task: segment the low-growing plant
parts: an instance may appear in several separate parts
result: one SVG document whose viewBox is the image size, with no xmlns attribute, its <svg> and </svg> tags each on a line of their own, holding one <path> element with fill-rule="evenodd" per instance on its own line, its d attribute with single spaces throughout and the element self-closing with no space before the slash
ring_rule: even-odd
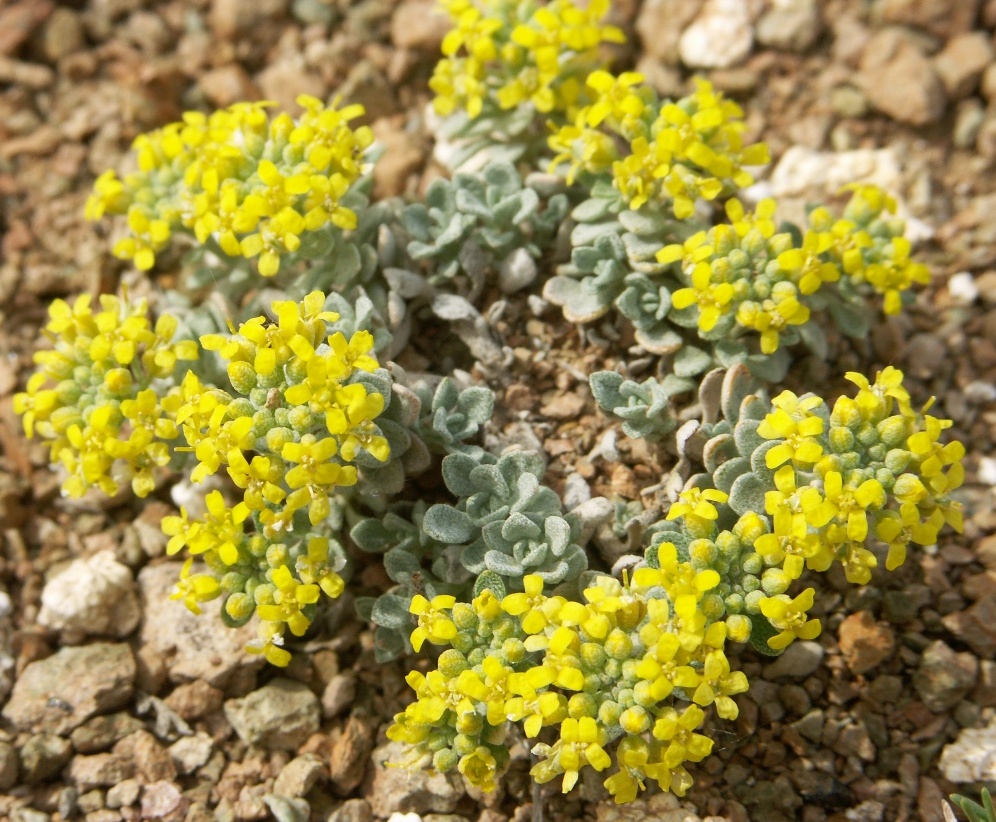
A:
<svg viewBox="0 0 996 822">
<path fill-rule="evenodd" d="M 772 655 L 821 633 L 817 592 L 806 575 L 840 564 L 850 583 L 866 584 L 881 561 L 892 571 L 949 525 L 960 530 L 961 443 L 943 441 L 950 423 L 915 405 L 897 368 L 846 376 L 857 389 L 836 401 L 774 389 L 791 364 L 797 342 L 826 356 L 825 317 L 852 337 L 867 334 L 871 293 L 883 296 L 885 314 L 896 314 L 928 270 L 914 262 L 891 196 L 859 185 L 839 218 L 815 207 L 804 229 L 775 222 L 777 204 L 737 196 L 769 156 L 762 143 L 746 143 L 741 109 L 704 82 L 680 101 L 661 100 L 636 73 L 610 74 L 600 63 L 599 46 L 620 41 L 621 31 L 603 22 L 608 2 L 444 0 L 454 24 L 431 82 L 450 161 L 465 170 L 430 185 L 422 202 L 370 201 L 371 131 L 349 126 L 364 111 L 303 97 L 301 118 L 267 115 L 268 103 L 242 103 L 208 116 L 195 113 L 135 141 L 138 172 L 98 178 L 87 215 L 127 215 L 127 233 L 113 253 L 151 271 L 175 234 L 189 234 L 183 277 L 152 302 L 105 295 L 52 303 L 45 333 L 52 343 L 14 403 L 27 435 L 44 439 L 69 496 L 131 488 L 141 498 L 185 472 L 202 497 L 162 522 L 169 556 L 187 552 L 173 596 L 195 613 L 215 599 L 229 627 L 257 618 L 258 638 L 249 649 L 284 667 L 327 599 L 344 593 L 358 555 L 381 555 L 390 587 L 355 599 L 359 614 L 372 623 L 378 660 L 431 651 L 432 670 L 408 675 L 416 700 L 395 717 L 388 736 L 409 745 L 408 764 L 456 772 L 489 791 L 508 766 L 510 734 L 530 740 L 534 780 L 573 788 L 586 766 L 607 774 L 604 785 L 619 803 L 634 799 L 651 781 L 682 796 L 693 782 L 687 766 L 710 755 L 709 715 L 733 721 L 749 681 L 733 667 L 728 642 Z M 500 351 L 475 303 L 534 283 L 576 323 L 593 322 L 614 310 L 633 324 L 639 349 L 658 358 L 656 375 L 637 382 L 626 367 L 590 375 L 595 404 L 630 437 L 645 440 L 671 470 L 647 491 L 647 503 L 594 499 L 570 511 L 546 481 L 544 455 L 517 448 L 494 454 L 483 446 L 497 396 L 462 373 L 410 375 L 392 362 L 427 317 L 448 321 L 472 351 Z M 586 546 L 600 525 L 631 550 L 606 573 Z M 437 469 L 443 484 L 407 480 Z"/>
</svg>

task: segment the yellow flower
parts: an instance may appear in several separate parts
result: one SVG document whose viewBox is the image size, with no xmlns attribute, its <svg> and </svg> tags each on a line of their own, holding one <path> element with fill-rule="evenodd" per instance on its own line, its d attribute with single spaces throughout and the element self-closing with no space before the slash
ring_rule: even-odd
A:
<svg viewBox="0 0 996 822">
<path fill-rule="evenodd" d="M 330 563 L 330 540 L 325 537 L 310 537 L 307 546 L 307 554 L 298 558 L 296 562 L 296 570 L 302 581 L 308 584 L 317 584 L 326 595 L 334 599 L 341 595 L 345 586 L 344 580 L 335 572 Z"/>
<path fill-rule="evenodd" d="M 465 755 L 459 760 L 458 771 L 465 776 L 470 784 L 488 792 L 495 790 L 495 779 L 497 772 L 497 764 L 495 758 L 487 747 L 479 746 L 471 753 Z"/>
<path fill-rule="evenodd" d="M 286 667 L 291 659 L 291 654 L 283 647 L 284 639 L 283 635 L 284 623 L 280 621 L 261 621 L 258 627 L 259 641 L 246 646 L 245 650 L 250 653 L 263 655 L 267 662 L 277 667 Z"/>
<path fill-rule="evenodd" d="M 411 634 L 410 642 L 416 652 L 420 651 L 423 644 L 427 638 L 432 644 L 440 645 L 449 643 L 457 634 L 456 626 L 447 614 L 455 603 L 455 597 L 448 595 L 437 595 L 430 601 L 420 594 L 416 594 L 413 598 L 409 608 L 410 613 L 418 616 L 418 625 Z"/>
<path fill-rule="evenodd" d="M 194 558 L 188 558 L 182 567 L 179 579 L 169 599 L 176 600 L 182 600 L 187 608 L 196 615 L 202 613 L 198 603 L 212 600 L 220 596 L 221 592 L 218 580 L 209 575 L 203 574 L 189 575 Z"/>
<path fill-rule="evenodd" d="M 611 759 L 602 746 L 604 740 L 603 733 L 595 720 L 589 717 L 583 717 L 579 719 L 569 718 L 562 721 L 557 760 L 564 773 L 562 792 L 567 793 L 573 788 L 577 781 L 580 768 L 587 764 L 599 771 L 603 770 L 611 764 Z"/>
<path fill-rule="evenodd" d="M 844 486 L 841 473 L 831 470 L 824 477 L 824 499 L 821 505 L 811 510 L 807 515 L 807 522 L 814 527 L 821 528 L 832 520 L 841 525 L 846 525 L 847 538 L 856 542 L 863 542 L 867 536 L 869 527 L 867 511 L 880 509 L 885 505 L 886 495 L 881 483 L 872 479 L 866 480 L 856 487 Z"/>
<path fill-rule="evenodd" d="M 695 265 L 692 274 L 692 287 L 676 290 L 672 295 L 672 305 L 677 309 L 683 309 L 697 303 L 699 309 L 698 326 L 701 331 L 711 331 L 723 315 L 729 313 L 735 293 L 733 285 L 726 282 L 712 283 L 712 270 L 706 262 L 700 262 Z"/>
<path fill-rule="evenodd" d="M 721 491 L 714 489 L 691 488 L 681 492 L 678 501 L 672 504 L 667 515 L 668 521 L 683 517 L 712 521 L 717 520 L 718 512 L 713 502 L 724 503 L 728 501 L 728 495 Z"/>
<path fill-rule="evenodd" d="M 545 600 L 543 593 L 543 578 L 537 574 L 530 574 L 523 577 L 524 593 L 515 593 L 506 595 L 501 602 L 502 609 L 507 613 L 513 616 L 520 616 L 523 630 L 528 634 L 537 634 L 548 624 L 546 616 L 541 607 Z"/>
<path fill-rule="evenodd" d="M 813 439 L 824 433 L 824 422 L 820 417 L 810 414 L 811 409 L 823 404 L 819 397 L 811 397 L 801 401 L 790 391 L 785 391 L 771 402 L 776 408 L 762 420 L 757 430 L 760 436 L 770 440 L 779 439 L 785 440 L 766 452 L 765 459 L 768 469 L 774 469 L 789 461 L 798 466 L 807 466 L 816 463 L 823 454 L 822 445 Z"/>
<path fill-rule="evenodd" d="M 768 646 L 781 651 L 796 639 L 812 640 L 820 634 L 821 624 L 818 619 L 808 619 L 807 613 L 814 605 L 815 589 L 808 588 L 793 599 L 784 594 L 762 599 L 760 605 L 761 612 L 779 633 L 768 640 Z"/>
<path fill-rule="evenodd" d="M 257 610 L 261 619 L 272 622 L 286 622 L 294 636 L 303 636 L 311 621 L 302 613 L 302 609 L 317 602 L 319 597 L 319 586 L 314 584 L 304 584 L 295 579 L 287 566 L 282 565 L 271 572 L 271 580 L 277 590 L 274 596 L 274 604 L 258 605 Z"/>
</svg>

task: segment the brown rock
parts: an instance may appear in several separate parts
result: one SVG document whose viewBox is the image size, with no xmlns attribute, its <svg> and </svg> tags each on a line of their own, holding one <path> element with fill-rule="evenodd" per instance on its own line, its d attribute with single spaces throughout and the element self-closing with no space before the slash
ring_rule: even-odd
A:
<svg viewBox="0 0 996 822">
<path fill-rule="evenodd" d="M 972 29 L 978 12 L 979 0 L 901 0 L 880 0 L 877 9 L 882 20 L 888 23 L 895 23 L 917 27 L 945 39 Z"/>
<path fill-rule="evenodd" d="M 291 58 L 272 64 L 256 75 L 256 82 L 265 99 L 274 100 L 284 111 L 295 113 L 301 109 L 295 101 L 299 95 L 306 94 L 322 99 L 326 93 L 326 86 L 321 77 L 307 69 L 301 56 L 296 55 Z"/>
<path fill-rule="evenodd" d="M 461 779 L 455 774 L 434 773 L 427 770 L 412 771 L 387 764 L 402 761 L 406 751 L 405 744 L 394 742 L 378 747 L 373 753 L 374 773 L 371 789 L 364 791 L 375 817 L 386 818 L 395 813 L 416 813 L 422 815 L 429 813 L 450 813 L 454 811 L 463 793 Z"/>
<path fill-rule="evenodd" d="M 140 630 L 140 642 L 148 656 L 149 663 L 159 664 L 165 658 L 172 681 L 180 682 L 201 679 L 215 687 L 224 688 L 243 670 L 257 671 L 263 664 L 262 656 L 245 653 L 244 646 L 256 639 L 256 631 L 250 624 L 238 629 L 220 631 L 212 621 L 192 615 L 181 603 L 169 598 L 179 574 L 181 563 L 169 562 L 145 567 L 138 576 L 144 620 Z M 161 628 L 165 625 L 169 626 L 168 632 Z"/>
<path fill-rule="evenodd" d="M 209 20 L 212 30 L 216 36 L 224 40 L 233 40 L 242 35 L 252 35 L 267 24 L 286 17 L 290 0 L 254 0 L 250 3 L 243 0 L 212 0 Z"/>
<path fill-rule="evenodd" d="M 417 135 L 393 129 L 374 128 L 377 141 L 384 149 L 384 153 L 373 169 L 375 199 L 382 199 L 403 194 L 406 190 L 409 176 L 418 171 L 424 163 L 427 151 L 425 144 Z"/>
<path fill-rule="evenodd" d="M 145 787 L 142 794 L 141 807 L 142 819 L 182 820 L 185 814 L 190 802 L 182 793 L 178 785 L 168 781 L 159 781 Z"/>
<path fill-rule="evenodd" d="M 78 755 L 74 757 L 69 766 L 68 776 L 70 781 L 76 784 L 78 790 L 82 792 L 99 787 L 110 787 L 132 777 L 134 770 L 134 764 L 126 757 L 111 752 L 91 755 Z"/>
<path fill-rule="evenodd" d="M 221 709 L 224 697 L 223 692 L 202 680 L 195 681 L 177 686 L 165 699 L 166 704 L 184 720 L 191 721 L 201 718 L 208 714 Z"/>
<path fill-rule="evenodd" d="M 0 55 L 12 56 L 34 31 L 52 12 L 54 4 L 49 0 L 20 0 L 0 9 Z"/>
<path fill-rule="evenodd" d="M 136 777 L 141 781 L 148 783 L 163 781 L 170 781 L 176 778 L 176 768 L 168 751 L 148 731 L 142 730 L 127 736 L 114 746 L 113 753 L 129 758 L 134 764 Z"/>
<path fill-rule="evenodd" d="M 19 752 L 21 777 L 24 783 L 33 784 L 49 780 L 61 771 L 73 754 L 73 746 L 64 738 L 51 734 L 41 734 L 29 738 L 22 746 Z"/>
<path fill-rule="evenodd" d="M 71 735 L 71 741 L 77 753 L 90 754 L 106 751 L 119 741 L 129 735 L 143 729 L 143 724 L 139 719 L 124 712 L 119 712 L 110 715 L 94 717 L 73 731 Z"/>
<path fill-rule="evenodd" d="M 977 87 L 982 74 L 993 59 L 993 49 L 988 36 L 984 33 L 976 31 L 953 37 L 934 59 L 934 68 L 943 83 L 950 99 L 961 99 L 973 93 Z"/>
<path fill-rule="evenodd" d="M 62 648 L 52 656 L 29 664 L 17 680 L 9 700 L 1 714 L 22 730 L 38 730 L 66 734 L 95 714 L 108 712 L 127 703 L 132 697 L 136 667 L 129 645 L 121 644 L 97 643 L 88 646 Z"/>
<path fill-rule="evenodd" d="M 678 45 L 682 32 L 696 17 L 704 4 L 704 0 L 646 0 L 642 5 L 635 24 L 636 31 L 647 54 L 674 66 L 679 63 L 679 54 Z"/>
<path fill-rule="evenodd" d="M 209 71 L 199 77 L 198 83 L 206 98 L 214 105 L 220 108 L 227 107 L 237 102 L 257 99 L 261 96 L 258 89 L 241 65 L 232 63 Z"/>
<path fill-rule="evenodd" d="M 913 683 L 923 702 L 931 711 L 938 712 L 950 710 L 974 687 L 978 676 L 978 660 L 968 652 L 956 653 L 942 641 L 937 640 L 925 649 L 918 669 L 913 678 Z"/>
<path fill-rule="evenodd" d="M 559 420 L 565 420 L 575 418 L 583 411 L 586 404 L 585 400 L 575 392 L 561 392 L 557 391 L 542 407 L 540 413 L 544 416 Z"/>
<path fill-rule="evenodd" d="M 895 638 L 892 630 L 886 623 L 876 622 L 870 611 L 861 611 L 847 616 L 839 627 L 839 646 L 846 663 L 852 672 L 859 674 L 868 672 L 892 655 L 895 645 Z"/>
<path fill-rule="evenodd" d="M 42 29 L 38 45 L 39 49 L 44 57 L 50 62 L 55 63 L 67 56 L 83 49 L 86 45 L 85 33 L 78 14 L 73 10 L 60 6 L 54 10 Z"/>
<path fill-rule="evenodd" d="M 376 728 L 374 722 L 355 716 L 350 716 L 340 734 L 334 739 L 329 762 L 329 777 L 335 792 L 341 795 L 347 795 L 360 785 L 363 780 L 374 743 Z"/>
<path fill-rule="evenodd" d="M 391 40 L 396 47 L 420 50 L 433 53 L 437 53 L 447 32 L 452 27 L 448 16 L 440 12 L 439 5 L 433 0 L 405 0 L 394 12 L 391 22 Z"/>
<path fill-rule="evenodd" d="M 946 103 L 944 88 L 926 56 L 903 34 L 895 30 L 884 30 L 875 35 L 866 46 L 863 53 L 859 78 L 862 89 L 870 102 L 876 109 L 898 121 L 919 126 L 938 120 L 943 113 Z"/>
<path fill-rule="evenodd" d="M 956 638 L 967 643 L 980 658 L 992 658 L 996 653 L 996 595 L 981 599 L 969 608 L 943 617 L 942 623 Z"/>
<path fill-rule="evenodd" d="M 17 783 L 19 772 L 19 763 L 18 756 L 12 745 L 4 741 L 0 741 L 0 791 L 5 792 L 9 790 Z"/>
<path fill-rule="evenodd" d="M 307 754 L 297 757 L 284 766 L 278 775 L 274 783 L 273 792 L 282 796 L 294 798 L 305 796 L 325 774 L 325 768 L 320 758 L 312 754 Z"/>
</svg>

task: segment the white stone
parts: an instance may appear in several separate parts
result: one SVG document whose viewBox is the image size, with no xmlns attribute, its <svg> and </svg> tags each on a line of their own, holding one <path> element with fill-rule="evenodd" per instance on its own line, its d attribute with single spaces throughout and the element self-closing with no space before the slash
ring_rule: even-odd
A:
<svg viewBox="0 0 996 822">
<path fill-rule="evenodd" d="M 137 627 L 141 614 L 131 570 L 117 561 L 111 551 L 102 551 L 89 557 L 75 560 L 56 567 L 43 589 L 41 598 L 42 606 L 38 619 L 39 623 L 47 628 L 77 632 L 86 635 L 127 636 Z"/>
<path fill-rule="evenodd" d="M 982 457 L 979 462 L 978 473 L 979 481 L 988 485 L 992 486 L 996 485 L 996 459 L 989 457 Z"/>
<path fill-rule="evenodd" d="M 965 305 L 971 304 L 979 297 L 979 291 L 970 272 L 964 271 L 955 274 L 950 277 L 948 281 L 948 289 L 953 298 Z"/>
<path fill-rule="evenodd" d="M 573 509 L 587 502 L 591 499 L 591 489 L 587 481 L 578 472 L 573 472 L 567 476 L 564 486 L 563 497 L 564 504 L 567 510 Z"/>
<path fill-rule="evenodd" d="M 422 822 L 422 817 L 415 813 L 401 813 L 395 812 L 389 817 L 388 822 Z"/>
<path fill-rule="evenodd" d="M 941 755 L 939 766 L 945 777 L 952 782 L 962 784 L 996 780 L 996 719 L 992 719 L 987 727 L 980 729 L 967 728 L 961 731 L 955 742 L 945 746 Z"/>
<path fill-rule="evenodd" d="M 532 284 L 536 278 L 538 271 L 536 263 L 532 256 L 523 248 L 518 248 L 506 259 L 499 265 L 498 280 L 499 287 L 503 294 L 512 294 Z"/>
<path fill-rule="evenodd" d="M 679 53 L 683 63 L 690 68 L 726 68 L 736 65 L 748 56 L 753 45 L 753 33 L 747 0 L 709 0 L 700 13 L 682 35 L 679 42 Z"/>
</svg>

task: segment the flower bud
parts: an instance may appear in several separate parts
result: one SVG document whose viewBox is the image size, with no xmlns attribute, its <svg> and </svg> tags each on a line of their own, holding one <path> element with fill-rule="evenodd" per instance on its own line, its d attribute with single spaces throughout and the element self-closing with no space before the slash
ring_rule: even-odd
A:
<svg viewBox="0 0 996 822">
<path fill-rule="evenodd" d="M 275 586 L 270 583 L 261 583 L 253 589 L 253 597 L 257 606 L 273 604 L 274 600 L 274 594 L 276 590 Z"/>
<path fill-rule="evenodd" d="M 588 693 L 575 693 L 568 700 L 568 715 L 573 718 L 578 719 L 585 717 L 590 717 L 594 718 L 597 714 L 598 709 L 598 705 L 594 697 Z"/>
<path fill-rule="evenodd" d="M 606 660 L 606 654 L 601 644 L 590 642 L 582 643 L 580 652 L 582 664 L 587 667 L 594 670 L 600 670 L 604 667 Z"/>
<path fill-rule="evenodd" d="M 711 540 L 701 539 L 696 539 L 690 543 L 688 549 L 691 562 L 696 569 L 701 569 L 709 567 L 719 554 L 715 544 Z"/>
<path fill-rule="evenodd" d="M 737 614 L 741 613 L 744 607 L 744 598 L 742 594 L 738 593 L 730 593 L 725 599 L 724 604 L 727 612 L 731 614 Z"/>
<path fill-rule="evenodd" d="M 289 551 L 286 544 L 276 543 L 271 545 L 267 548 L 266 555 L 267 564 L 274 570 L 289 563 Z"/>
<path fill-rule="evenodd" d="M 508 664 L 513 665 L 519 663 L 525 658 L 526 652 L 523 642 L 519 638 L 512 637 L 503 641 L 501 651 L 502 655 Z"/>
<path fill-rule="evenodd" d="M 716 619 L 722 616 L 725 610 L 723 599 L 721 596 L 715 593 L 710 593 L 705 596 L 699 606 L 701 611 L 710 619 Z"/>
<path fill-rule="evenodd" d="M 252 597 L 244 593 L 237 592 L 229 596 L 225 601 L 225 610 L 232 619 L 237 622 L 242 622 L 249 619 L 252 615 L 255 609 L 256 605 Z"/>
<path fill-rule="evenodd" d="M 738 614 L 734 614 L 727 617 L 726 621 L 727 631 L 727 637 L 734 642 L 742 643 L 748 641 L 751 631 L 751 622 L 749 618 L 743 615 Z"/>
<path fill-rule="evenodd" d="M 768 596 L 773 596 L 784 593 L 787 591 L 791 581 L 785 573 L 779 568 L 768 568 L 764 573 L 761 582 L 761 587 Z"/>
<path fill-rule="evenodd" d="M 633 691 L 635 704 L 647 708 L 651 708 L 656 704 L 657 700 L 653 693 L 653 683 L 644 679 L 635 684 Z"/>
<path fill-rule="evenodd" d="M 470 736 L 479 736 L 484 726 L 484 718 L 478 713 L 471 711 L 460 713 L 456 721 L 455 727 L 458 733 L 464 734 Z"/>
<path fill-rule="evenodd" d="M 607 727 L 611 727 L 618 724 L 623 711 L 622 707 L 619 703 L 609 700 L 607 700 L 600 705 L 598 713 L 598 719 L 601 724 Z"/>
<path fill-rule="evenodd" d="M 475 734 L 474 737 L 459 732 L 454 738 L 452 745 L 452 750 L 461 756 L 466 755 L 475 751 L 478 745 L 478 741 Z"/>
<path fill-rule="evenodd" d="M 235 391 L 244 396 L 248 396 L 257 386 L 257 375 L 253 367 L 250 363 L 241 361 L 233 361 L 228 364 L 227 372 L 229 379 Z"/>
<path fill-rule="evenodd" d="M 855 430 L 862 423 L 861 413 L 857 404 L 852 398 L 846 397 L 841 397 L 835 402 L 830 419 L 833 426 L 843 426 Z"/>
<path fill-rule="evenodd" d="M 743 547 L 752 546 L 758 538 L 768 532 L 769 528 L 766 520 L 754 512 L 748 512 L 741 516 L 733 528 L 733 532 L 736 536 Z"/>
<path fill-rule="evenodd" d="M 855 442 L 855 438 L 851 429 L 845 426 L 836 425 L 831 427 L 829 434 L 829 442 L 831 450 L 837 454 L 852 450 Z"/>
<path fill-rule="evenodd" d="M 635 706 L 625 710 L 620 717 L 620 724 L 625 732 L 636 735 L 648 731 L 652 724 L 650 715 L 643 707 Z"/>
<path fill-rule="evenodd" d="M 243 593 L 248 578 L 245 574 L 231 571 L 222 576 L 219 582 L 221 589 L 226 592 L 235 593 Z"/>
<path fill-rule="evenodd" d="M 758 553 L 752 553 L 743 557 L 742 566 L 745 573 L 751 575 L 755 575 L 760 574 L 764 566 L 763 559 Z"/>
<path fill-rule="evenodd" d="M 610 633 L 605 642 L 605 651 L 608 656 L 619 661 L 625 660 L 629 658 L 633 648 L 632 642 L 627 634 L 617 628 Z"/>
<path fill-rule="evenodd" d="M 288 423 L 294 430 L 303 433 L 309 430 L 312 426 L 312 415 L 308 407 L 304 406 L 296 406 L 290 409 L 288 416 Z"/>
<path fill-rule="evenodd" d="M 878 424 L 877 428 L 881 442 L 891 448 L 900 446 L 906 441 L 908 430 L 908 425 L 906 419 L 900 415 L 894 415 L 883 420 Z"/>
<path fill-rule="evenodd" d="M 265 439 L 267 447 L 270 451 L 279 454 L 284 445 L 295 440 L 293 433 L 289 428 L 283 426 L 279 426 L 270 429 L 265 435 Z"/>
<path fill-rule="evenodd" d="M 434 754 L 432 762 L 433 769 L 440 773 L 445 773 L 451 771 L 456 768 L 460 758 L 452 749 L 447 748 L 438 751 Z"/>
<path fill-rule="evenodd" d="M 886 467 L 893 475 L 897 477 L 905 471 L 909 465 L 912 455 L 909 451 L 898 448 L 894 448 L 887 452 L 884 462 Z"/>
<path fill-rule="evenodd" d="M 753 590 L 745 596 L 745 609 L 748 614 L 756 614 L 760 613 L 760 604 L 763 599 L 765 599 L 766 595 L 763 590 Z"/>
<path fill-rule="evenodd" d="M 458 677 L 460 673 L 469 668 L 466 658 L 460 651 L 451 648 L 444 651 L 440 654 L 437 665 L 438 670 L 449 679 L 454 679 Z"/>
</svg>

